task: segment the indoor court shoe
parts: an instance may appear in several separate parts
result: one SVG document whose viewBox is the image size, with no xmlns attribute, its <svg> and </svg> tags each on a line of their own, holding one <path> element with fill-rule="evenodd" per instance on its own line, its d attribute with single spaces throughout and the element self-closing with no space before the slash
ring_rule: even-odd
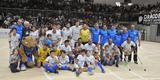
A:
<svg viewBox="0 0 160 80">
<path fill-rule="evenodd" d="M 128 62 L 131 62 L 131 60 L 128 60 Z"/>
<path fill-rule="evenodd" d="M 22 64 L 20 69 L 21 71 L 25 71 L 26 70 L 26 66 L 23 64 Z"/>
<path fill-rule="evenodd" d="M 138 64 L 138 62 L 136 61 L 133 63 Z"/>
<path fill-rule="evenodd" d="M 54 73 L 56 74 L 60 74 L 59 73 L 56 69 Z"/>
<path fill-rule="evenodd" d="M 117 63 L 116 65 L 117 69 L 119 66 Z"/>
<path fill-rule="evenodd" d="M 77 71 L 75 72 L 77 77 L 79 77 L 80 73 L 81 72 Z"/>
</svg>

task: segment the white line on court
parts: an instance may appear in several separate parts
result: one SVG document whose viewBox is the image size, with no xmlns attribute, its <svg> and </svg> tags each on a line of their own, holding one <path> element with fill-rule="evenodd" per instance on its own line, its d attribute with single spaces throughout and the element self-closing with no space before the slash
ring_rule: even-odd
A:
<svg viewBox="0 0 160 80">
<path fill-rule="evenodd" d="M 129 72 L 134 75 L 138 77 L 142 80 L 147 80 L 139 74 L 137 74 L 137 73 L 132 71 L 128 71 L 129 70 L 125 68 L 120 65 L 119 66 L 120 68 L 127 71 L 127 72 Z M 128 68 L 130 68 L 129 66 Z"/>
<path fill-rule="evenodd" d="M 160 80 L 160 78 L 148 78 L 148 80 Z"/>
<path fill-rule="evenodd" d="M 9 47 L 0 47 L 0 51 L 2 49 L 7 49 Z"/>
<path fill-rule="evenodd" d="M 44 75 L 47 79 L 48 80 L 52 80 L 51 77 L 50 78 L 41 66 L 41 69 Z"/>
<path fill-rule="evenodd" d="M 124 79 L 113 72 L 108 68 L 107 70 L 109 71 L 110 75 L 116 76 L 115 77 L 119 80 L 126 80 Z"/>
<path fill-rule="evenodd" d="M 124 79 L 113 72 L 109 69 L 106 70 L 108 70 L 110 74 L 108 75 L 112 75 L 119 80 L 126 80 Z M 50 78 L 46 72 L 45 72 L 43 68 L 41 68 L 44 75 L 47 79 L 48 80 L 52 80 L 51 77 Z M 94 76 L 94 75 L 93 74 L 93 76 Z"/>
</svg>

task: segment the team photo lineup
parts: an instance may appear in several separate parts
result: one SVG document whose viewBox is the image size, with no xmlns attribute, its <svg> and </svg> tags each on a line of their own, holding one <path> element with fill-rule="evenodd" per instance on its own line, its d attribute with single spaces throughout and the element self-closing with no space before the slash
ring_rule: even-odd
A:
<svg viewBox="0 0 160 80">
<path fill-rule="evenodd" d="M 32 25 L 29 21 L 22 19 L 17 19 L 16 23 L 12 27 L 9 33 L 9 49 L 10 47 L 9 67 L 12 73 L 28 70 L 26 69 L 35 67 L 39 68 L 43 67 L 46 72 L 49 73 L 54 73 L 58 74 L 60 69 L 61 70 L 66 70 L 71 71 L 77 75 L 75 76 L 79 76 L 82 72 L 88 72 L 89 75 L 93 75 L 94 73 L 95 68 L 99 68 L 99 72 L 105 73 L 106 71 L 104 67 L 104 66 L 108 66 L 119 67 L 119 63 L 124 62 L 128 64 L 132 61 L 132 57 L 135 64 L 135 65 L 138 64 L 138 60 L 137 49 L 141 42 L 140 43 L 141 33 L 137 30 L 135 29 L 136 25 L 132 24 L 130 24 L 127 26 L 120 25 L 117 23 L 111 23 L 109 24 L 105 22 L 105 21 L 101 23 L 97 21 L 96 23 L 90 24 L 86 21 L 85 21 L 78 19 L 74 20 L 74 21 L 73 25 L 70 21 L 63 23 L 63 24 L 57 21 L 52 21 L 48 27 L 39 27 Z"/>
</svg>

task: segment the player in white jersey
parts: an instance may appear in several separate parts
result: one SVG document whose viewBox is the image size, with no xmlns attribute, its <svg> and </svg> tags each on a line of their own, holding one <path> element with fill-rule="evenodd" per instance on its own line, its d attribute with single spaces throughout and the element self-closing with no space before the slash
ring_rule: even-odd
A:
<svg viewBox="0 0 160 80">
<path fill-rule="evenodd" d="M 66 56 L 66 52 L 63 50 L 61 50 L 61 55 L 59 57 L 60 65 L 60 69 L 63 70 L 69 70 L 69 58 L 67 54 Z"/>
<path fill-rule="evenodd" d="M 134 46 L 136 46 L 134 42 L 130 40 L 132 39 L 129 37 L 128 38 L 128 39 L 121 44 L 123 45 L 121 45 L 125 54 L 123 55 L 125 56 L 124 60 L 126 61 L 126 57 L 130 55 L 131 54 L 133 50 L 132 51 L 132 46 L 136 47 Z"/>
<path fill-rule="evenodd" d="M 84 45 L 84 50 L 85 48 L 88 52 L 89 51 L 90 54 L 91 52 L 92 56 L 94 52 L 98 52 L 98 49 L 94 43 L 93 44 L 91 40 L 90 39 L 88 43 Z"/>
<path fill-rule="evenodd" d="M 75 58 L 74 65 L 74 69 L 76 70 L 75 73 L 76 71 L 76 76 L 79 76 L 80 74 L 81 73 L 85 70 L 84 65 L 85 65 L 86 57 L 86 50 L 83 49 L 76 59 Z"/>
<path fill-rule="evenodd" d="M 63 41 L 67 40 L 68 36 L 72 36 L 72 29 L 70 27 L 70 23 L 66 24 L 66 26 L 62 29 L 63 35 Z"/>
<path fill-rule="evenodd" d="M 39 36 L 38 31 L 34 25 L 32 28 L 31 34 L 30 32 L 30 36 L 32 36 L 32 38 L 38 40 Z"/>
<path fill-rule="evenodd" d="M 18 31 L 14 28 L 12 28 L 9 34 L 9 42 L 10 52 L 14 51 L 12 50 L 19 46 L 20 35 L 16 33 Z"/>
<path fill-rule="evenodd" d="M 80 31 L 82 27 L 78 24 L 80 24 L 79 21 L 77 21 L 74 26 L 71 27 L 72 31 L 72 36 L 73 40 L 77 41 L 80 36 Z"/>
</svg>

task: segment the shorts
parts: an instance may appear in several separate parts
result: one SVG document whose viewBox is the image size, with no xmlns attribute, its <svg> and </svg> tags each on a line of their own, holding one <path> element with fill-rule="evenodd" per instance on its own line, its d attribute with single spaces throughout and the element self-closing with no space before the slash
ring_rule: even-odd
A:
<svg viewBox="0 0 160 80">
<path fill-rule="evenodd" d="M 39 57 L 37 61 L 39 63 L 40 62 L 44 63 L 45 62 L 45 58 L 41 58 Z"/>
</svg>

